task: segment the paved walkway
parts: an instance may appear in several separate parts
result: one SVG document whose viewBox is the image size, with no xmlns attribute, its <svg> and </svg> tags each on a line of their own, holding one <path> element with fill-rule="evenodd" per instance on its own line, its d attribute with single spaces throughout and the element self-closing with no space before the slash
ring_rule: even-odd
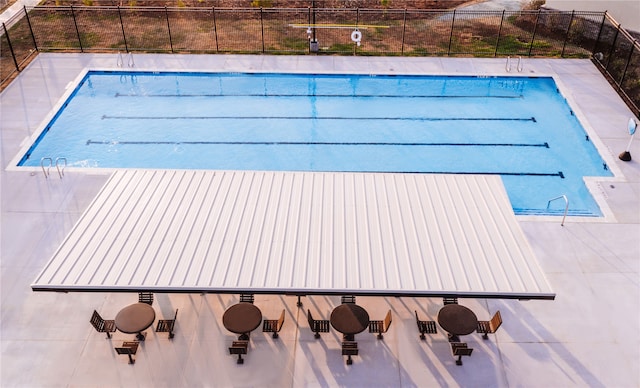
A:
<svg viewBox="0 0 640 388">
<path fill-rule="evenodd" d="M 505 324 L 485 342 L 478 333 L 462 337 L 475 352 L 456 366 L 444 331 L 420 341 L 413 312 L 417 310 L 422 319 L 435 319 L 443 301 L 431 298 L 357 298 L 373 319 L 381 319 L 391 309 L 394 320 L 383 341 L 366 332 L 357 335 L 360 353 L 348 367 L 340 352 L 341 335 L 333 330 L 316 341 L 305 319 L 309 308 L 317 319 L 327 319 L 340 298 L 324 296 L 303 298 L 303 309 L 296 306 L 296 297 L 256 295 L 256 302 L 265 318 L 276 319 L 285 308 L 285 322 L 279 340 L 266 333 L 254 332 L 244 365 L 238 365 L 227 350 L 235 336 L 222 327 L 223 310 L 238 301 L 238 295 L 156 294 L 154 305 L 158 318 L 172 317 L 177 307 L 179 311 L 175 339 L 150 330 L 132 366 L 112 349 L 133 336 L 116 332 L 111 340 L 93 330 L 88 321 L 94 308 L 106 318 L 113 318 L 125 305 L 137 301 L 136 293 L 51 293 L 30 291 L 33 281 L 108 178 L 98 171 L 68 172 L 63 179 L 45 179 L 39 170 L 0 171 L 1 209 L 0 285 L 1 333 L 0 387 L 132 386 L 149 387 L 260 386 L 285 387 L 366 386 L 419 387 L 430 386 L 535 387 L 640 387 L 640 163 L 640 141 L 633 142 L 631 153 L 637 160 L 622 163 L 616 156 L 628 145 L 627 123 L 631 113 L 589 60 L 525 60 L 524 75 L 552 75 L 616 176 L 591 183 L 591 188 L 607 208 L 605 218 L 570 218 L 560 227 L 560 217 L 517 217 L 557 297 L 555 301 L 460 300 L 484 320 L 500 309 Z M 135 55 L 136 69 L 235 71 L 278 71 L 504 75 L 503 59 L 205 55 Z M 72 82 L 86 68 L 117 69 L 115 54 L 40 54 L 0 95 L 0 159 L 5 168 L 37 130 Z"/>
<path fill-rule="evenodd" d="M 20 12 L 21 9 L 25 6 L 34 6 L 38 4 L 40 0 L 18 0 L 8 8 L 0 14 L 0 23 L 7 23 L 7 29 L 12 25 L 8 21 L 13 17 Z"/>
</svg>

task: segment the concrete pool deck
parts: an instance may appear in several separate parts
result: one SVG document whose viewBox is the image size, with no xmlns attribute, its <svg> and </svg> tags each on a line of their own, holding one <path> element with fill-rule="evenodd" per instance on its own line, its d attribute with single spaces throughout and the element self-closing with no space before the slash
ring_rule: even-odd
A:
<svg viewBox="0 0 640 388">
<path fill-rule="evenodd" d="M 6 168 L 64 94 L 68 85 L 86 68 L 118 69 L 116 54 L 41 54 L 0 94 L 1 196 L 0 304 L 1 322 L 0 386 L 15 387 L 104 386 L 181 387 L 204 386 L 520 386 L 537 387 L 596 386 L 636 387 L 640 385 L 640 168 L 638 161 L 622 162 L 617 157 L 630 140 L 626 129 L 631 113 L 589 60 L 525 59 L 523 73 L 505 72 L 505 59 L 204 55 L 134 55 L 135 69 L 166 70 L 342 72 L 474 75 L 553 75 L 616 177 L 593 182 L 594 195 L 603 201 L 606 218 L 570 218 L 560 227 L 561 217 L 517 217 L 557 297 L 555 301 L 535 301 L 463 299 L 459 302 L 473 309 L 480 319 L 487 319 L 499 309 L 505 322 L 497 333 L 484 342 L 479 334 L 462 337 L 475 351 L 461 366 L 456 366 L 443 330 L 420 342 L 413 310 L 424 319 L 434 319 L 443 301 L 429 298 L 358 297 L 358 303 L 367 309 L 372 319 L 382 319 L 390 308 L 394 320 L 383 342 L 367 332 L 357 335 L 360 353 L 348 367 L 340 353 L 340 337 L 334 330 L 315 340 L 306 322 L 306 309 L 310 309 L 316 319 L 327 319 L 340 297 L 315 296 L 302 299 L 304 307 L 296 308 L 296 297 L 257 295 L 255 303 L 267 318 L 275 319 L 284 308 L 286 319 L 279 339 L 254 331 L 245 365 L 237 365 L 227 348 L 235 337 L 221 325 L 223 311 L 238 300 L 237 295 L 157 294 L 154 305 L 159 319 L 168 318 L 179 308 L 175 339 L 148 329 L 147 341 L 139 347 L 135 365 L 128 365 L 126 356 L 118 356 L 112 348 L 133 337 L 119 332 L 110 341 L 88 323 L 94 309 L 111 320 L 122 307 L 137 300 L 134 294 L 32 292 L 31 284 L 109 177 L 101 171 L 67 171 L 61 180 L 53 169 L 49 180 L 37 168 L 9 172 Z M 640 159 L 640 143 L 632 143 L 631 155 Z"/>
</svg>

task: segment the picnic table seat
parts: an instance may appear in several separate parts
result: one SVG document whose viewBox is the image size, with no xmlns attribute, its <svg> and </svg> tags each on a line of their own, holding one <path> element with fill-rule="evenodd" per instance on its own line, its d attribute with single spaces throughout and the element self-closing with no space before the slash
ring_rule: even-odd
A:
<svg viewBox="0 0 640 388">
<path fill-rule="evenodd" d="M 115 349 L 118 354 L 123 355 L 128 355 L 129 359 L 129 364 L 135 364 L 135 359 L 131 356 L 136 354 L 139 345 L 139 341 L 124 341 L 121 347 L 116 347 Z"/>
<path fill-rule="evenodd" d="M 244 360 L 241 355 L 247 355 L 248 345 L 249 341 L 245 340 L 240 340 L 236 341 L 233 341 L 231 347 L 229 347 L 229 351 L 231 355 L 238 355 L 237 365 L 238 364 L 243 364 Z"/>
<path fill-rule="evenodd" d="M 386 333 L 392 321 L 391 311 L 390 309 L 383 320 L 375 320 L 369 322 L 369 333 L 378 333 L 377 339 L 383 340 L 383 333 Z"/>
<path fill-rule="evenodd" d="M 358 349 L 358 345 L 356 341 L 343 341 L 342 344 L 342 355 L 344 356 L 348 356 L 346 363 L 347 365 L 351 365 L 353 361 L 351 356 L 357 356 L 359 352 Z"/>
<path fill-rule="evenodd" d="M 151 305 L 153 304 L 154 296 L 152 292 L 139 292 L 138 294 L 139 298 L 138 299 L 139 303 L 145 303 Z"/>
<path fill-rule="evenodd" d="M 462 359 L 461 361 L 462 356 L 471 356 L 473 349 L 468 347 L 467 343 L 453 342 L 450 343 L 453 355 L 459 357 L 456 361 L 456 365 L 462 365 Z"/>
<path fill-rule="evenodd" d="M 157 332 L 169 332 L 168 336 L 169 340 L 174 338 L 174 334 L 173 332 L 177 318 L 178 309 L 176 309 L 175 314 L 173 319 L 167 319 L 159 320 L 157 324 L 156 331 Z"/>
<path fill-rule="evenodd" d="M 421 320 L 419 319 L 417 311 L 415 311 L 416 322 L 420 333 L 420 337 L 423 341 L 424 340 L 426 339 L 425 334 L 437 334 L 437 327 L 435 321 L 427 321 Z"/>
<path fill-rule="evenodd" d="M 329 327 L 330 323 L 329 320 L 314 320 L 311 313 L 309 309 L 308 312 L 308 322 L 311 329 L 315 334 L 314 336 L 316 339 L 320 338 L 320 334 L 318 333 L 324 333 L 329 332 Z"/>
<path fill-rule="evenodd" d="M 275 338 L 273 339 L 278 338 L 278 334 L 281 329 L 282 328 L 285 317 L 285 310 L 283 309 L 279 319 L 275 320 L 271 320 L 265 319 L 263 322 L 263 327 L 262 331 L 265 332 L 271 332 L 273 333 L 272 337 Z"/>
<path fill-rule="evenodd" d="M 356 299 L 355 295 L 343 295 L 341 298 L 341 302 L 342 304 L 349 303 L 355 304 L 356 303 Z"/>
<path fill-rule="evenodd" d="M 478 321 L 478 325 L 477 330 L 478 333 L 483 333 L 483 339 L 488 340 L 488 333 L 495 333 L 502 323 L 501 315 L 499 309 L 489 321 Z"/>
<path fill-rule="evenodd" d="M 107 338 L 111 338 L 110 332 L 111 333 L 116 331 L 115 320 L 106 320 L 102 318 L 98 312 L 94 309 L 90 322 L 97 332 L 103 332 L 107 334 Z"/>
<path fill-rule="evenodd" d="M 456 297 L 444 297 L 443 299 L 443 303 L 444 305 L 453 304 L 458 304 L 458 298 Z"/>
</svg>

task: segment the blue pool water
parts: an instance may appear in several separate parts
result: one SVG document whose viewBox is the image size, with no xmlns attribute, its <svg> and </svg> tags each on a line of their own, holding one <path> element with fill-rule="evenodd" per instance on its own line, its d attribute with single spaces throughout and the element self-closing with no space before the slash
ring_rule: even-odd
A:
<svg viewBox="0 0 640 388">
<path fill-rule="evenodd" d="M 42 157 L 64 157 L 70 167 L 326 171 L 405 172 L 480 174 L 497 174 L 501 176 L 516 214 L 559 214 L 564 210 L 564 201 L 546 210 L 549 199 L 565 194 L 570 202 L 569 214 L 599 216 L 601 212 L 582 181 L 583 177 L 612 175 L 551 78 L 335 75 L 286 74 L 107 72 L 89 72 L 20 161 L 20 166 L 40 166 Z"/>
</svg>

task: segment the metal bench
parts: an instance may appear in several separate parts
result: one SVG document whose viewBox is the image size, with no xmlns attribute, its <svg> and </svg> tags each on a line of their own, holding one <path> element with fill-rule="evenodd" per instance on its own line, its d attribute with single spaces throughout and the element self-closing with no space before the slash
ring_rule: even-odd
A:
<svg viewBox="0 0 640 388">
<path fill-rule="evenodd" d="M 168 332 L 168 338 L 170 339 L 174 338 L 174 334 L 173 332 L 175 324 L 177 317 L 178 309 L 176 309 L 174 318 L 173 319 L 161 320 L 158 321 L 156 329 L 156 332 Z"/>
<path fill-rule="evenodd" d="M 238 364 L 243 364 L 244 360 L 241 356 L 247 354 L 248 346 L 248 341 L 244 340 L 245 341 L 233 341 L 232 346 L 228 348 L 231 355 L 238 355 L 237 365 Z"/>
<path fill-rule="evenodd" d="M 329 320 L 315 320 L 312 316 L 310 310 L 308 310 L 308 322 L 311 329 L 315 334 L 314 336 L 316 339 L 320 338 L 320 334 L 318 333 L 324 332 L 322 333 L 329 332 Z"/>
<path fill-rule="evenodd" d="M 383 333 L 386 333 L 392 321 L 391 310 L 389 310 L 384 320 L 375 320 L 369 322 L 369 333 L 378 333 L 377 339 L 383 339 Z"/>
<path fill-rule="evenodd" d="M 490 321 L 478 321 L 478 325 L 477 330 L 478 333 L 483 333 L 483 339 L 488 339 L 488 333 L 495 333 L 502 323 L 501 315 L 499 309 L 494 315 Z"/>
<path fill-rule="evenodd" d="M 348 356 L 348 359 L 346 361 L 347 366 L 352 364 L 352 356 L 357 356 L 359 352 L 358 351 L 358 347 L 357 342 L 353 341 L 345 341 L 343 342 L 342 343 L 342 355 L 344 356 Z"/>
<path fill-rule="evenodd" d="M 443 299 L 443 303 L 444 305 L 453 304 L 458 304 L 458 298 L 456 297 L 444 297 Z"/>
<path fill-rule="evenodd" d="M 107 334 L 107 338 L 111 338 L 110 332 L 111 333 L 116 331 L 115 320 L 104 320 L 95 309 L 90 320 L 91 325 L 99 332 L 103 332 Z"/>
<path fill-rule="evenodd" d="M 468 348 L 467 343 L 453 342 L 452 341 L 451 346 L 451 347 L 453 355 L 459 357 L 456 361 L 456 365 L 462 365 L 462 359 L 461 361 L 462 356 L 471 356 L 473 350 L 472 348 Z"/>
<path fill-rule="evenodd" d="M 418 316 L 417 311 L 415 311 L 416 321 L 420 333 L 420 337 L 423 341 L 424 340 L 426 339 L 425 334 L 437 334 L 437 327 L 435 321 L 426 321 L 420 320 Z"/>
<path fill-rule="evenodd" d="M 121 347 L 117 347 L 115 348 L 116 352 L 120 355 L 128 355 L 129 359 L 129 364 L 133 364 L 135 363 L 135 359 L 131 356 L 136 354 L 139 343 L 138 341 L 124 341 Z"/>
<path fill-rule="evenodd" d="M 269 320 L 265 319 L 263 322 L 263 327 L 262 331 L 265 332 L 271 332 L 273 333 L 272 337 L 275 338 L 273 339 L 278 338 L 278 334 L 281 329 L 282 328 L 285 317 L 285 311 L 283 308 L 280 318 L 276 320 Z"/>
</svg>

